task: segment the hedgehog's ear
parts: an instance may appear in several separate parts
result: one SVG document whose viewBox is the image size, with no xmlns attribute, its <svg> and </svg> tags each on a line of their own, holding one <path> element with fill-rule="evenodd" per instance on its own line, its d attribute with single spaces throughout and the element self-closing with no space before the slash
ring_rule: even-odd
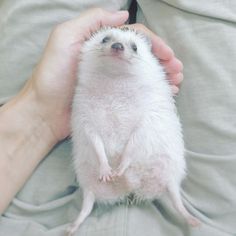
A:
<svg viewBox="0 0 236 236">
<path fill-rule="evenodd" d="M 150 49 L 151 51 L 152 47 L 152 43 L 150 37 L 149 37 L 145 34 L 142 33 L 141 35 L 143 39 L 146 43 Z"/>
<path fill-rule="evenodd" d="M 119 27 L 119 29 L 125 32 L 127 31 L 131 31 L 133 29 L 131 29 L 124 25 L 124 26 Z"/>
<path fill-rule="evenodd" d="M 151 38 L 146 35 L 144 35 L 144 39 L 151 50 L 152 46 Z"/>
</svg>

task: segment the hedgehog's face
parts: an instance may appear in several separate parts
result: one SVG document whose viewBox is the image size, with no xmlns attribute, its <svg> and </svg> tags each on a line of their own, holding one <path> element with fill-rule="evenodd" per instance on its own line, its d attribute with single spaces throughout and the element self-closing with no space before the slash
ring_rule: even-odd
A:
<svg viewBox="0 0 236 236">
<path fill-rule="evenodd" d="M 121 62 L 123 67 L 126 64 L 130 66 L 134 63 L 137 67 L 141 59 L 145 59 L 145 56 L 151 55 L 151 47 L 149 42 L 145 36 L 134 31 L 129 30 L 125 29 L 113 28 L 107 28 L 109 29 L 104 29 L 94 34 L 90 40 L 86 42 L 83 52 L 85 54 L 91 59 L 95 59 L 98 62 L 109 64 L 114 65 Z"/>
</svg>

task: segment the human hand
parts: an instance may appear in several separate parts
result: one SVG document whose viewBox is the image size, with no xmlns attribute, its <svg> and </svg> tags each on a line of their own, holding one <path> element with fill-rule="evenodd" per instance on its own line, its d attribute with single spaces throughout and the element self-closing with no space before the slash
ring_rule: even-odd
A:
<svg viewBox="0 0 236 236">
<path fill-rule="evenodd" d="M 86 11 L 77 18 L 58 25 L 53 31 L 50 36 L 42 57 L 31 78 L 27 83 L 25 87 L 27 91 L 31 91 L 35 96 L 36 105 L 38 114 L 47 122 L 58 142 L 68 136 L 70 132 L 70 123 L 71 105 L 76 79 L 76 75 L 80 49 L 84 41 L 90 37 L 92 32 L 94 32 L 103 26 L 118 26 L 123 24 L 128 18 L 128 11 L 122 11 L 113 13 L 97 8 Z M 159 58 L 167 72 L 175 93 L 178 92 L 178 85 L 182 79 L 182 65 L 180 61 L 176 59 L 172 50 L 157 36 L 143 25 L 137 24 L 129 26 L 141 31 L 150 37 L 153 45 L 153 53 Z"/>
</svg>

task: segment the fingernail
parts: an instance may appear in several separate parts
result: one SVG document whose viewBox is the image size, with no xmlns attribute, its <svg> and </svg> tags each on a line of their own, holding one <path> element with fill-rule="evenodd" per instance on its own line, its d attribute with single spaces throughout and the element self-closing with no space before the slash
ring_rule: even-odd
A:
<svg viewBox="0 0 236 236">
<path fill-rule="evenodd" d="M 183 78 L 183 73 L 178 73 L 177 78 L 177 80 L 180 84 L 182 82 L 184 77 Z"/>
<path fill-rule="evenodd" d="M 179 88 L 177 86 L 173 86 L 171 87 L 173 95 L 177 95 L 179 91 Z"/>
</svg>

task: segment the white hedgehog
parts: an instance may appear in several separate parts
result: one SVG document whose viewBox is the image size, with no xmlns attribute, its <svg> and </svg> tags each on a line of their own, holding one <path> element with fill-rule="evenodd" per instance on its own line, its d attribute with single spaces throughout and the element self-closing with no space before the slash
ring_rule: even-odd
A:
<svg viewBox="0 0 236 236">
<path fill-rule="evenodd" d="M 153 200 L 158 198 L 164 191 L 168 191 L 175 207 L 192 226 L 198 225 L 199 221 L 186 210 L 181 200 L 180 189 L 181 182 L 185 175 L 184 146 L 180 122 L 176 110 L 171 90 L 162 67 L 151 51 L 151 46 L 145 36 L 132 30 L 113 28 L 105 28 L 96 33 L 83 45 L 79 69 L 78 82 L 75 93 L 72 112 L 72 132 L 74 167 L 79 184 L 83 191 L 83 200 L 81 212 L 76 220 L 68 229 L 68 235 L 72 235 L 91 212 L 95 201 L 105 203 L 113 203 L 124 200 L 130 195 L 139 200 Z"/>
</svg>

